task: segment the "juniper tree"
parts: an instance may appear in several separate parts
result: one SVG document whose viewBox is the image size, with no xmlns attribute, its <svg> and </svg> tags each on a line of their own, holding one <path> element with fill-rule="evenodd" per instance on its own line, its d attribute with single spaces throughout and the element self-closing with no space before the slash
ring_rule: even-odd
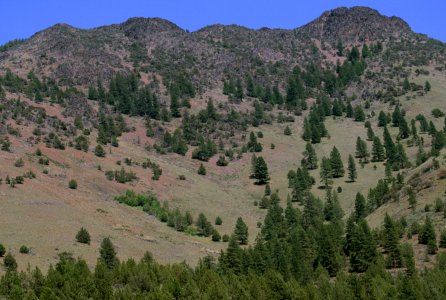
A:
<svg viewBox="0 0 446 300">
<path fill-rule="evenodd" d="M 90 244 L 91 239 L 90 236 L 89 232 L 83 227 L 81 227 L 81 228 L 78 232 L 76 236 L 76 241 L 80 243 L 86 244 Z"/>
<path fill-rule="evenodd" d="M 354 182 L 357 177 L 357 174 L 356 165 L 353 157 L 350 153 L 348 160 L 348 177 L 350 181 L 350 182 Z"/>
</svg>

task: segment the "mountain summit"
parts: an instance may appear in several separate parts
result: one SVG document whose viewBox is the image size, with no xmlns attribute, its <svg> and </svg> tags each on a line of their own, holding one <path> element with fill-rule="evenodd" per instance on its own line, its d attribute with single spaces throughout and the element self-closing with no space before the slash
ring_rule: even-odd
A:
<svg viewBox="0 0 446 300">
<path fill-rule="evenodd" d="M 299 32 L 305 34 L 311 38 L 331 42 L 341 41 L 346 44 L 351 43 L 369 41 L 392 38 L 410 37 L 413 33 L 410 27 L 405 21 L 398 17 L 387 17 L 382 15 L 376 10 L 366 7 L 357 6 L 350 8 L 343 7 L 324 12 L 320 17 L 306 25 L 298 29 Z"/>
</svg>

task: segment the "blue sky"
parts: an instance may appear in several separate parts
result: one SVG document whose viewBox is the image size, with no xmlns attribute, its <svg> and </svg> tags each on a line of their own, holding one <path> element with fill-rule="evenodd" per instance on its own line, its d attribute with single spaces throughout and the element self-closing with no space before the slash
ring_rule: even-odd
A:
<svg viewBox="0 0 446 300">
<path fill-rule="evenodd" d="M 130 17 L 140 16 L 145 17 L 159 17 L 167 19 L 186 29 L 193 31 L 210 24 L 238 24 L 253 28 L 267 27 L 276 28 L 295 28 L 305 24 L 317 17 L 326 10 L 341 6 L 354 6 L 359 5 L 372 7 L 389 16 L 396 15 L 407 21 L 414 31 L 427 34 L 432 37 L 446 42 L 446 2 L 442 0 L 423 1 L 391 0 L 371 0 L 367 1 L 315 0 L 308 1 L 296 0 L 237 0 L 205 0 L 186 0 L 182 1 L 162 0 L 76 0 L 47 0 L 35 1 L 5 0 L 1 2 L 0 15 L 0 44 L 16 38 L 26 38 L 38 31 L 60 22 L 66 23 L 81 28 L 90 28 L 108 24 L 123 22 Z"/>
</svg>

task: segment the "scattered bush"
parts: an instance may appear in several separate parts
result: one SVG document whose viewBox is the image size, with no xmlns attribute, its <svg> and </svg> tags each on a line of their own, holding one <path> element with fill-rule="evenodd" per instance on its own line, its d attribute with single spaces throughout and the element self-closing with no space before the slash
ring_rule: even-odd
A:
<svg viewBox="0 0 446 300">
<path fill-rule="evenodd" d="M 20 253 L 24 254 L 28 254 L 30 251 L 30 250 L 27 246 L 23 245 L 22 245 L 19 250 Z"/>
<path fill-rule="evenodd" d="M 70 189 L 77 189 L 78 185 L 76 180 L 73 179 L 69 181 L 68 185 Z"/>
<path fill-rule="evenodd" d="M 81 228 L 78 232 L 76 236 L 76 241 L 80 243 L 86 244 L 90 244 L 91 239 L 90 236 L 89 232 L 83 227 L 81 227 Z"/>
<path fill-rule="evenodd" d="M 16 160 L 14 164 L 15 167 L 22 167 L 24 166 L 24 162 L 22 158 L 20 158 Z"/>
<path fill-rule="evenodd" d="M 17 268 L 17 263 L 14 257 L 13 257 L 11 253 L 8 253 L 4 258 L 4 264 L 5 268 L 9 271 L 15 271 Z"/>
</svg>

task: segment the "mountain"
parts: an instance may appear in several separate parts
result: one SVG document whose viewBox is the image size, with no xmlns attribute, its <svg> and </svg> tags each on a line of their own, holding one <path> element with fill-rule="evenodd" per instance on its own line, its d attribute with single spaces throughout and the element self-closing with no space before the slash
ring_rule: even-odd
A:
<svg viewBox="0 0 446 300">
<path fill-rule="evenodd" d="M 305 52 L 314 42 L 327 43 L 334 48 L 335 42 L 342 41 L 346 45 L 370 43 L 392 39 L 413 39 L 422 37 L 413 33 L 408 25 L 399 18 L 380 15 L 376 10 L 363 7 L 341 8 L 323 13 L 317 20 L 295 30 L 267 29 L 254 30 L 239 26 L 212 25 L 191 33 L 186 32 L 171 22 L 156 18 L 132 18 L 121 24 L 105 26 L 89 30 L 77 29 L 65 24 L 59 24 L 38 33 L 0 55 L 0 69 L 9 68 L 15 72 L 24 74 L 32 70 L 38 75 L 51 77 L 65 84 L 85 85 L 98 79 L 108 81 L 118 72 L 129 72 L 135 64 L 151 72 L 164 76 L 173 69 L 185 71 L 197 82 L 206 86 L 211 86 L 222 80 L 222 74 L 228 73 L 241 74 L 244 69 L 248 72 L 269 64 L 279 64 L 285 66 L 287 72 L 294 66 L 304 64 L 310 59 Z M 262 81 L 272 81 L 264 75 Z"/>
<path fill-rule="evenodd" d="M 82 258 L 92 270 L 97 262 L 97 249 L 109 236 L 121 260 L 144 257 L 141 271 L 155 260 L 164 263 L 187 262 L 201 272 L 234 270 L 234 275 L 253 270 L 258 276 L 271 272 L 275 284 L 293 278 L 311 289 L 315 278 L 328 278 L 347 270 L 355 284 L 357 272 L 366 276 L 404 270 L 432 268 L 436 246 L 446 245 L 445 221 L 446 135 L 446 44 L 412 31 L 406 22 L 396 17 L 387 17 L 367 7 L 333 9 L 306 25 L 292 30 L 263 28 L 256 30 L 236 25 L 211 25 L 190 33 L 169 21 L 157 18 L 132 18 L 123 23 L 86 30 L 59 23 L 22 41 L 14 41 L 0 47 L 0 206 L 2 217 L 0 241 L 17 259 L 19 270 L 25 270 L 28 264 L 46 269 L 60 258 L 71 265 L 70 256 Z M 378 272 L 365 272 L 374 256 Z M 428 241 L 417 238 L 430 223 Z M 0 299 L 6 286 L 9 280 L 0 280 Z M 347 240 L 347 231 L 363 242 Z M 21 298 L 17 288 L 13 298 Z"/>
<path fill-rule="evenodd" d="M 387 17 L 382 15 L 376 10 L 365 7 L 357 7 L 347 8 L 343 7 L 325 12 L 317 19 L 302 27 L 297 29 L 298 32 L 310 38 L 328 42 L 333 44 L 340 41 L 346 44 L 362 43 L 380 40 L 409 38 L 413 38 L 415 35 L 407 23 L 399 17 Z"/>
</svg>

